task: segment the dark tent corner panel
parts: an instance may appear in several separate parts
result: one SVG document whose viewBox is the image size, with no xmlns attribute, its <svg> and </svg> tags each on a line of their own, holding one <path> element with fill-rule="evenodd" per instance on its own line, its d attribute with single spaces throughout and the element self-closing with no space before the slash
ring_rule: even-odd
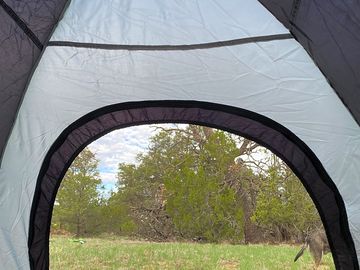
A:
<svg viewBox="0 0 360 270">
<path fill-rule="evenodd" d="M 245 137 L 255 141 L 271 150 L 286 162 L 300 179 L 312 198 L 318 210 L 326 230 L 337 269 L 359 269 L 354 244 L 349 229 L 344 202 L 336 187 L 315 155 L 301 140 L 283 126 L 263 116 L 246 110 L 217 104 L 192 101 L 147 101 L 142 102 L 125 103 L 108 106 L 87 114 L 64 130 L 49 150 L 43 163 L 38 178 L 31 214 L 28 243 L 31 269 L 49 269 L 49 239 L 52 211 L 57 191 L 62 179 L 71 163 L 86 145 L 109 132 L 117 129 L 137 125 L 155 123 L 186 123 L 197 124 L 222 129 Z"/>
<path fill-rule="evenodd" d="M 66 8 L 67 0 L 57 0 L 37 1 L 33 0 L 21 1 L 6 1 L 0 0 L 0 41 L 1 45 L 0 56 L 0 113 L 1 117 L 0 126 L 0 168 L 3 153 L 20 105 L 33 71 L 39 59 L 43 46 L 50 37 L 54 27 Z"/>
<path fill-rule="evenodd" d="M 307 1 L 295 0 L 291 1 L 283 0 L 259 0 L 271 13 L 289 29 L 294 36 L 308 52 L 330 83 L 337 94 L 353 116 L 356 122 L 360 125 L 360 49 L 360 1 L 325 1 L 319 0 Z"/>
<path fill-rule="evenodd" d="M 1 45 L 0 56 L 0 113 L 1 117 L 0 126 L 0 162 L 3 151 L 17 112 L 23 92 L 28 80 L 29 72 L 36 61 L 40 54 L 40 50 L 38 48 L 32 41 L 20 28 L 4 10 L 0 6 L 0 41 Z"/>
<path fill-rule="evenodd" d="M 63 12 L 64 8 L 70 0 L 47 0 L 43 1 L 33 0 L 20 1 L 16 0 L 5 0 L 6 4 L 30 29 L 39 40 L 43 44 L 48 38 L 53 28 L 56 24 L 58 22 L 59 18 Z"/>
</svg>

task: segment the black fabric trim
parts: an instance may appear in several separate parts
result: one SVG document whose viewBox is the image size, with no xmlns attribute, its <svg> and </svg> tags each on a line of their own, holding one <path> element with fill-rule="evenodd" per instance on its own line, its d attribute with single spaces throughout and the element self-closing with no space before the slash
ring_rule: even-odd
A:
<svg viewBox="0 0 360 270">
<path fill-rule="evenodd" d="M 229 46 L 233 46 L 250 43 L 258 42 L 262 42 L 287 39 L 293 39 L 293 36 L 290 34 L 279 34 L 275 35 L 261 36 L 253 37 L 236 39 L 223 41 L 204 43 L 199 44 L 177 45 L 132 45 L 110 44 L 88 43 L 65 41 L 50 41 L 47 46 L 72 47 L 87 48 L 96 49 L 113 50 L 146 51 L 161 51 L 184 50 L 207 49 L 212 48 Z"/>
<path fill-rule="evenodd" d="M 296 25 L 296 18 L 301 5 L 301 0 L 294 0 L 293 3 L 290 14 L 289 22 L 290 28 L 289 26 L 290 33 L 291 31 L 292 35 L 295 29 L 308 39 L 311 43 L 312 42 L 311 38 L 301 29 Z M 309 56 L 311 57 L 310 53 Z M 325 74 L 324 75 L 326 78 Z"/>
<path fill-rule="evenodd" d="M 28 243 L 31 269 L 49 269 L 49 239 L 52 210 L 58 188 L 62 179 L 71 163 L 86 145 L 109 132 L 116 129 L 136 125 L 154 123 L 165 123 L 172 122 L 198 124 L 221 129 L 246 137 L 257 142 L 271 150 L 286 162 L 302 182 L 316 205 L 327 233 L 335 264 L 338 269 L 358 269 L 358 263 L 354 243 L 350 233 L 344 202 L 337 188 L 312 150 L 293 133 L 273 120 L 253 112 L 238 108 L 212 103 L 193 101 L 146 101 L 142 102 L 133 102 L 111 105 L 87 114 L 66 128 L 50 148 L 39 173 L 31 212 Z M 117 114 L 123 118 L 116 119 Z M 106 127 L 102 127 L 101 123 L 106 124 Z M 238 122 L 244 125 L 238 127 Z"/>
<path fill-rule="evenodd" d="M 43 49 L 43 45 L 37 37 L 32 31 L 20 17 L 16 14 L 14 10 L 9 7 L 3 0 L 0 0 L 0 5 L 5 11 L 16 23 L 23 31 L 33 42 L 37 47 L 40 51 L 41 50 Z"/>
</svg>

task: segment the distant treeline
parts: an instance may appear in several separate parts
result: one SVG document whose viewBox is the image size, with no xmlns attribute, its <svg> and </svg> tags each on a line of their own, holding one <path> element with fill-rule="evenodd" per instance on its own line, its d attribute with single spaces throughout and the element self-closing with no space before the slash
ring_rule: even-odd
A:
<svg viewBox="0 0 360 270">
<path fill-rule="evenodd" d="M 147 152 L 137 157 L 137 164 L 119 164 L 118 173 L 117 191 L 112 193 L 107 197 L 101 196 L 98 162 L 94 154 L 87 148 L 76 158 L 66 175 L 57 195 L 52 222 L 52 233 L 67 232 L 80 236 L 86 236 L 107 233 L 145 238 L 150 240 L 165 241 L 180 239 L 213 242 L 249 243 L 268 242 L 301 241 L 308 230 L 321 226 L 321 222 L 313 203 L 299 180 L 285 164 L 270 152 L 251 141 L 222 131 L 195 125 L 190 125 L 184 128 L 160 129 L 151 139 Z"/>
</svg>

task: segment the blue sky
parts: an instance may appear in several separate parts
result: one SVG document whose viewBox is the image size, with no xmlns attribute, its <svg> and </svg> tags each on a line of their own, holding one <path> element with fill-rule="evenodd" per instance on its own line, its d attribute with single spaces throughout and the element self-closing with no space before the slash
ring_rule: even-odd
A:
<svg viewBox="0 0 360 270">
<path fill-rule="evenodd" d="M 90 144 L 89 147 L 96 156 L 99 161 L 99 166 L 100 176 L 107 192 L 115 188 L 117 168 L 120 162 L 132 163 L 136 163 L 136 155 L 147 150 L 149 143 L 149 138 L 158 132 L 155 127 L 157 126 L 168 127 L 172 127 L 174 124 L 162 124 L 160 125 L 144 125 L 125 128 L 111 132 Z"/>
</svg>

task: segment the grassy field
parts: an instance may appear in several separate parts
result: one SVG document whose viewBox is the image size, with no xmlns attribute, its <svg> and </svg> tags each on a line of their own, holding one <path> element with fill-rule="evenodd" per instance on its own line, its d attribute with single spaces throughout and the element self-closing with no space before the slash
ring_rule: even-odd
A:
<svg viewBox="0 0 360 270">
<path fill-rule="evenodd" d="M 272 269 L 314 269 L 312 261 L 308 251 L 294 264 L 293 259 L 301 246 L 276 245 L 278 246 L 262 245 L 251 245 L 247 246 L 239 245 L 215 244 L 180 243 L 176 242 L 172 243 L 159 243 L 135 241 L 117 238 L 86 238 L 84 245 L 69 238 L 56 236 L 51 238 L 50 247 L 50 269 L 82 269 L 86 270 L 99 269 L 175 269 L 194 269 L 198 270 L 203 269 L 259 269 L 263 270 Z M 335 269 L 331 255 L 327 254 L 323 260 L 322 265 L 317 269 Z"/>
</svg>

